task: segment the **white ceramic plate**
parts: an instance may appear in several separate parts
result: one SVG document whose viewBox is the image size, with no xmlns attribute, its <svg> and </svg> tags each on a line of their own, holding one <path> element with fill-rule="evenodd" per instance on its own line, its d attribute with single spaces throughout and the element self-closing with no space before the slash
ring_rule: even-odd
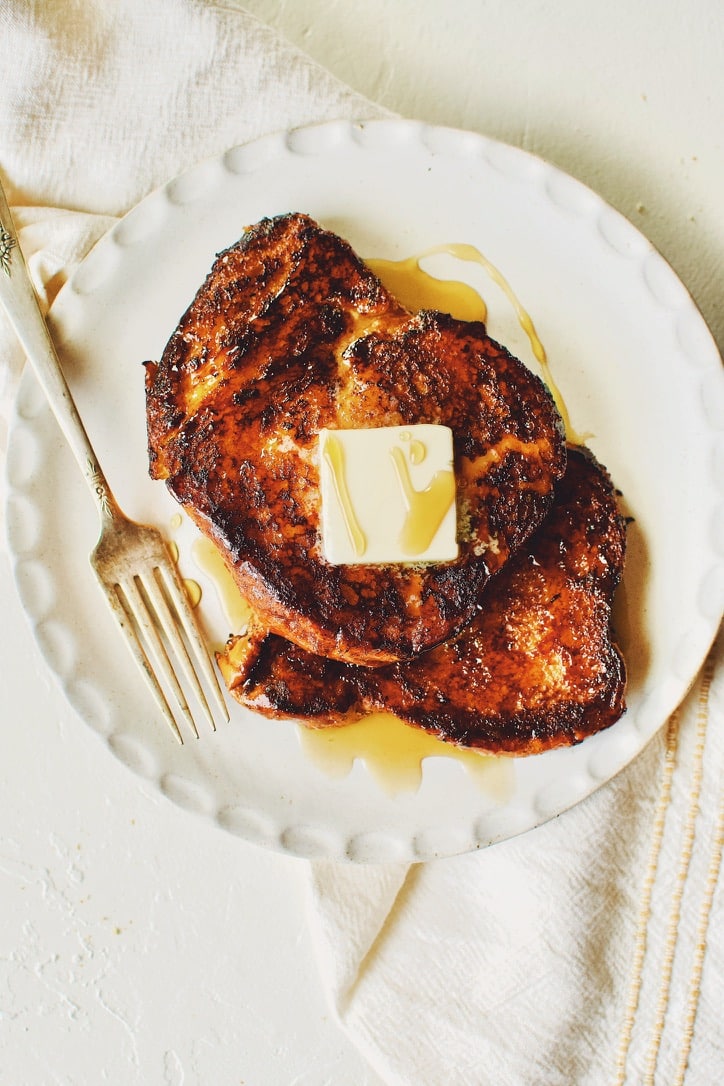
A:
<svg viewBox="0 0 724 1086">
<path fill-rule="evenodd" d="M 442 243 L 467 242 L 477 246 L 504 273 L 533 318 L 577 430 L 591 432 L 590 446 L 611 472 L 635 517 L 617 615 L 630 671 L 627 715 L 611 729 L 575 748 L 515 761 L 506 788 L 485 788 L 454 759 L 428 759 L 418 791 L 390 796 L 359 761 L 344 779 L 330 778 L 304 754 L 295 724 L 261 720 L 234 706 L 230 725 L 180 748 L 157 718 L 90 576 L 86 558 L 97 535 L 95 512 L 76 467 L 30 373 L 22 380 L 8 453 L 8 531 L 19 591 L 43 653 L 77 712 L 129 767 L 155 783 L 171 799 L 251 841 L 303 855 L 364 861 L 417 860 L 469 850 L 525 831 L 576 803 L 627 765 L 663 723 L 690 685 L 716 631 L 722 607 L 724 534 L 721 430 L 724 410 L 721 362 L 710 335 L 688 294 L 668 266 L 633 227 L 585 187 L 535 157 L 476 135 L 395 120 L 361 124 L 331 124 L 270 136 L 195 167 L 143 201 L 95 247 L 52 307 L 52 324 L 74 394 L 117 498 L 130 515 L 169 530 L 176 508 L 163 486 L 147 479 L 142 360 L 157 357 L 218 251 L 236 241 L 246 223 L 283 211 L 305 211 L 348 239 L 363 257 L 403 258 Z M 509 306 L 472 266 L 440 267 L 440 273 L 469 278 L 490 303 L 490 332 L 533 365 L 527 342 Z M 211 635 L 222 641 L 228 630 L 214 593 L 190 560 L 191 533 L 185 526 L 179 535 L 182 570 L 203 583 L 202 614 Z"/>
</svg>

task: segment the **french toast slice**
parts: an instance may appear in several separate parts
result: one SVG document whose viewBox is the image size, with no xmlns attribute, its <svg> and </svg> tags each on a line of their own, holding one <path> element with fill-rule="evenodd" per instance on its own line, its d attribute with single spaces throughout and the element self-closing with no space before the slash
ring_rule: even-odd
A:
<svg viewBox="0 0 724 1086">
<path fill-rule="evenodd" d="M 508 351 L 488 337 L 483 324 L 462 322 L 432 310 L 410 315 L 343 240 L 300 213 L 261 220 L 219 257 L 157 362 L 146 363 L 147 425 L 151 476 L 163 480 L 200 528 L 217 545 L 234 579 L 265 628 L 316 654 L 370 667 L 410 658 L 457 634 L 474 619 L 479 594 L 541 522 L 550 508 L 554 484 L 565 470 L 566 452 L 562 422 L 546 386 Z M 333 565 L 325 560 L 320 541 L 319 431 L 417 424 L 444 424 L 453 430 L 459 557 L 445 564 Z"/>
<path fill-rule="evenodd" d="M 525 755 L 575 743 L 613 724 L 625 712 L 625 662 L 612 639 L 611 603 L 624 566 L 625 526 L 609 476 L 589 452 L 570 449 L 566 474 L 557 486 L 554 504 L 547 520 L 482 592 L 474 622 L 455 638 L 412 661 L 369 670 L 313 656 L 281 638 L 253 629 L 248 635 L 231 639 L 218 661 L 232 694 L 241 704 L 269 717 L 292 717 L 314 727 L 346 724 L 376 709 L 386 711 L 449 742 L 498 754 Z"/>
</svg>

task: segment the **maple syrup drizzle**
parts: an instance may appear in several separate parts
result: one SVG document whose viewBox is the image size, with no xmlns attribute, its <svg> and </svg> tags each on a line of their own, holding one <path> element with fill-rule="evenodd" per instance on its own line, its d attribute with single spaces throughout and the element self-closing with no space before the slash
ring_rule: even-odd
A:
<svg viewBox="0 0 724 1086">
<path fill-rule="evenodd" d="M 407 511 L 399 541 L 402 552 L 411 557 L 423 554 L 429 547 L 455 498 L 455 478 L 453 470 L 436 471 L 425 490 L 417 491 L 413 486 L 405 456 L 400 446 L 395 446 L 390 451 L 401 488 Z M 422 460 L 426 452 L 422 442 L 416 442 L 422 449 Z"/>
<path fill-rule="evenodd" d="M 399 436 L 401 441 L 409 442 L 408 449 L 408 453 L 410 461 L 414 466 L 422 463 L 426 457 L 427 451 L 424 443 L 417 439 L 412 439 L 409 432 L 403 431 Z"/>
<path fill-rule="evenodd" d="M 196 580 L 186 578 L 182 578 L 183 585 L 192 608 L 197 607 L 200 602 L 202 595 L 201 587 Z M 178 545 L 173 541 L 169 541 L 166 545 L 173 563 L 178 566 L 179 558 L 179 550 Z M 179 518 L 179 524 L 181 523 L 180 516 L 176 514 Z"/>
<path fill-rule="evenodd" d="M 226 618 L 229 631 L 237 633 L 243 630 L 248 624 L 252 615 L 250 606 L 240 593 L 238 588 L 222 557 L 212 542 L 205 538 L 196 539 L 191 548 L 194 561 L 213 583 Z"/>
<path fill-rule="evenodd" d="M 337 499 L 342 513 L 345 526 L 353 551 L 357 557 L 362 557 L 366 551 L 367 541 L 358 521 L 350 496 L 345 473 L 344 450 L 341 442 L 328 433 L 324 447 L 324 457 L 329 466 Z"/>
<path fill-rule="evenodd" d="M 487 317 L 487 305 L 476 289 L 461 281 L 441 279 L 430 274 L 420 266 L 420 262 L 429 252 L 396 261 L 369 258 L 365 262 L 378 276 L 390 292 L 407 308 L 413 311 L 424 309 L 435 309 L 449 313 L 458 320 L 486 322 Z"/>
<path fill-rule="evenodd" d="M 417 255 L 398 261 L 370 260 L 366 261 L 392 293 L 411 309 L 434 308 L 448 313 L 460 320 L 480 320 L 485 322 L 487 318 L 487 305 L 474 288 L 456 280 L 438 280 L 420 267 L 421 261 L 437 255 L 448 255 L 465 262 L 478 264 L 501 290 L 511 304 L 520 325 L 529 341 L 533 355 L 540 366 L 543 378 L 550 391 L 563 422 L 568 440 L 575 444 L 584 444 L 589 435 L 577 433 L 573 427 L 565 401 L 554 379 L 547 354 L 530 315 L 501 271 L 475 246 L 464 243 L 445 243 L 425 250 Z"/>
</svg>

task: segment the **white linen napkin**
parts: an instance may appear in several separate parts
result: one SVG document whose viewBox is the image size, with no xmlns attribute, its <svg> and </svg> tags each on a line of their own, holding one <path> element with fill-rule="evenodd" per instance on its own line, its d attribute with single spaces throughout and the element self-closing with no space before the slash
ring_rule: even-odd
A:
<svg viewBox="0 0 724 1086">
<path fill-rule="evenodd" d="M 317 863 L 312 873 L 315 928 L 321 965 L 341 1020 L 385 1080 L 398 1085 L 455 1086 L 538 1084 L 590 1086 L 631 1083 L 709 1085 L 723 1081 L 722 984 L 724 977 L 724 901 L 718 879 L 724 829 L 722 790 L 724 763 L 724 640 L 713 652 L 683 710 L 624 772 L 578 807 L 530 833 L 475 854 L 419 865 L 361 869 Z"/>
<path fill-rule="evenodd" d="M 75 266 L 113 221 L 156 187 L 202 159 L 262 135 L 298 125 L 339 118 L 372 118 L 386 113 L 351 90 L 232 2 L 213 3 L 202 0 L 72 0 L 50 0 L 30 5 L 22 0 L 0 0 L 0 134 L 0 168 L 6 193 L 36 287 L 49 304 Z M 7 412 L 24 358 L 0 313 L 0 449 L 4 450 Z"/>
<path fill-rule="evenodd" d="M 425 865 L 355 868 L 320 863 L 309 865 L 310 909 L 322 976 L 341 1022 L 386 1082 L 401 1084 L 537 1084 L 684 1083 L 696 1086 L 724 1081 L 724 1046 L 720 1011 L 724 986 L 723 894 L 719 880 L 723 827 L 721 799 L 724 764 L 724 664 L 721 645 L 712 655 L 684 710 L 626 771 L 577 808 L 530 834 L 475 854 Z M 338 117 L 372 117 L 384 112 L 330 76 L 234 4 L 183 0 L 53 0 L 29 6 L 24 0 L 0 0 L 0 130 L 3 134 L 0 167 L 33 276 L 47 304 L 88 249 L 114 219 L 150 190 L 198 159 L 272 130 Z M 1 426 L 23 361 L 7 325 L 0 319 Z"/>
</svg>

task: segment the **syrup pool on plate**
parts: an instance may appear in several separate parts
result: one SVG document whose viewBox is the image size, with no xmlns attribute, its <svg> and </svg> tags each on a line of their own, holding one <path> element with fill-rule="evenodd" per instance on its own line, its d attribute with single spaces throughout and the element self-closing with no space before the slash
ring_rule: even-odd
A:
<svg viewBox="0 0 724 1086">
<path fill-rule="evenodd" d="M 210 540 L 202 537 L 195 541 L 192 547 L 193 558 L 200 570 L 207 574 L 214 584 L 230 630 L 236 632 L 242 630 L 248 623 L 251 616 L 250 607 L 239 591 L 219 552 Z"/>
<path fill-rule="evenodd" d="M 460 748 L 445 742 L 386 713 L 373 713 L 356 722 L 339 727 L 308 728 L 300 726 L 299 732 L 302 748 L 309 759 L 330 776 L 340 778 L 348 775 L 356 760 L 361 760 L 382 789 L 389 794 L 417 791 L 421 783 L 425 758 L 449 758 L 461 764 L 471 778 L 491 796 L 502 801 L 510 795 L 513 783 L 513 759 L 489 755 L 472 749 Z"/>
</svg>

